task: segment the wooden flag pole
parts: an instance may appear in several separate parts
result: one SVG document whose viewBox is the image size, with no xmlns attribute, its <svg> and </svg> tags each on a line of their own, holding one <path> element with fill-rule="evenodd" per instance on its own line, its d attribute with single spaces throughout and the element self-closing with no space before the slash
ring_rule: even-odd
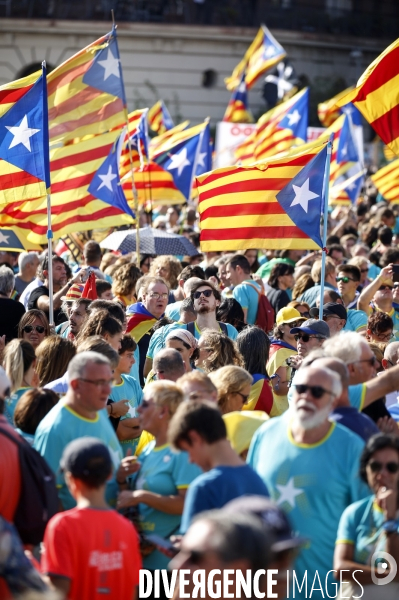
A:
<svg viewBox="0 0 399 600">
<path fill-rule="evenodd" d="M 325 272 L 326 252 L 327 254 L 326 245 L 327 235 L 328 217 L 329 195 L 330 164 L 331 162 L 333 134 L 332 133 L 327 145 L 327 160 L 324 179 L 324 210 L 323 233 L 322 244 L 323 242 L 322 255 L 321 275 L 320 288 L 320 297 L 319 316 L 319 320 L 323 320 L 324 289 L 325 283 Z"/>
</svg>

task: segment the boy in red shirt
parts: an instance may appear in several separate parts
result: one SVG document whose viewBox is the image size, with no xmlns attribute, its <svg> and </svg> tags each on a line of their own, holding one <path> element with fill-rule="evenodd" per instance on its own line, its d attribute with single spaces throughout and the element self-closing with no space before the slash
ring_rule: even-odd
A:
<svg viewBox="0 0 399 600">
<path fill-rule="evenodd" d="M 84 437 L 72 441 L 65 449 L 60 463 L 70 492 L 78 504 L 75 508 L 56 515 L 50 520 L 45 533 L 44 550 L 41 566 L 43 573 L 47 574 L 54 586 L 69 600 L 122 600 L 134 600 L 136 596 L 141 561 L 137 534 L 132 524 L 109 507 L 105 500 L 105 490 L 106 482 L 112 472 L 112 461 L 107 447 L 97 438 Z"/>
</svg>

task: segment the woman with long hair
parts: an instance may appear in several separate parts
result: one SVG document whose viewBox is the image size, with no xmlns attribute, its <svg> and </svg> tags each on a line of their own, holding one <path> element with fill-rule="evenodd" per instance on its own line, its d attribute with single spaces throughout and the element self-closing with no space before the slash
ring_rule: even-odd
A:
<svg viewBox="0 0 399 600">
<path fill-rule="evenodd" d="M 59 396 L 51 390 L 42 388 L 33 388 L 25 391 L 18 401 L 15 408 L 14 415 L 14 421 L 17 431 L 32 445 L 34 440 L 34 436 L 38 425 L 47 414 L 59 401 Z"/>
<path fill-rule="evenodd" d="M 85 322 L 78 335 L 78 340 L 80 341 L 89 337 L 99 335 L 102 337 L 118 352 L 120 348 L 120 345 L 123 334 L 123 326 L 119 320 L 111 316 L 107 310 L 101 309 L 90 315 L 88 319 Z"/>
<path fill-rule="evenodd" d="M 6 400 L 5 409 L 5 415 L 12 426 L 14 426 L 14 411 L 19 398 L 29 389 L 37 386 L 37 375 L 35 371 L 36 361 L 35 351 L 32 345 L 28 341 L 21 339 L 14 339 L 5 346 L 3 366 L 11 383 L 11 396 Z"/>
<path fill-rule="evenodd" d="M 112 291 L 115 297 L 115 300 L 121 303 L 125 307 L 129 306 L 137 301 L 135 294 L 135 287 L 138 280 L 142 274 L 139 268 L 137 268 L 134 264 L 130 263 L 119 267 L 114 273 L 113 276 Z"/>
<path fill-rule="evenodd" d="M 43 340 L 36 350 L 36 370 L 39 381 L 39 385 L 43 387 L 48 383 L 62 377 L 67 370 L 69 362 L 76 355 L 76 347 L 72 341 L 58 336 L 51 336 Z"/>
<path fill-rule="evenodd" d="M 254 326 L 246 328 L 239 333 L 236 342 L 239 350 L 244 360 L 244 367 L 252 376 L 253 380 L 250 395 L 246 404 L 244 405 L 243 410 L 262 410 L 268 414 L 272 411 L 273 403 L 273 397 L 272 390 L 270 386 L 270 379 L 268 375 L 266 366 L 269 358 L 270 340 L 266 333 L 259 327 Z"/>
<path fill-rule="evenodd" d="M 24 314 L 19 322 L 18 329 L 18 338 L 23 339 L 31 343 L 32 346 L 36 349 L 43 340 L 50 335 L 50 329 L 47 317 L 43 311 L 36 309 L 31 309 Z"/>
<path fill-rule="evenodd" d="M 238 350 L 237 344 L 223 333 L 211 330 L 204 330 L 198 342 L 199 357 L 196 363 L 196 367 L 201 369 L 207 373 L 214 371 L 226 365 L 231 365 L 244 366 L 244 361 Z"/>
<path fill-rule="evenodd" d="M 241 411 L 248 401 L 250 395 L 252 383 L 252 377 L 244 368 L 236 366 L 229 365 L 212 372 L 209 376 L 212 382 L 216 386 L 218 393 L 218 405 L 223 415 L 233 411 Z"/>
</svg>

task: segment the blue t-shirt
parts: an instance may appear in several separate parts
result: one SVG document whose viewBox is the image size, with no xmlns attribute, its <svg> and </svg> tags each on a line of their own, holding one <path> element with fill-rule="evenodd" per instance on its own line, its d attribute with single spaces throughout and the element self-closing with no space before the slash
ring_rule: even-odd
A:
<svg viewBox="0 0 399 600">
<path fill-rule="evenodd" d="M 191 484 L 186 495 L 180 530 L 182 534 L 186 533 L 195 515 L 204 511 L 222 507 L 230 501 L 238 497 L 246 495 L 254 495 L 269 496 L 266 487 L 259 475 L 248 465 L 240 466 L 219 466 L 214 468 L 209 471 L 198 476 Z"/>
<path fill-rule="evenodd" d="M 166 325 L 160 328 L 152 335 L 146 356 L 151 359 L 153 359 L 157 353 L 165 347 L 165 340 L 169 333 L 175 329 L 187 329 L 187 324 L 177 322 L 175 323 Z M 235 327 L 228 323 L 226 323 L 228 337 L 233 340 L 237 339 L 238 333 Z M 196 323 L 194 323 L 194 334 L 197 341 L 201 336 L 201 332 Z"/>
<path fill-rule="evenodd" d="M 240 304 L 243 309 L 247 309 L 247 317 L 246 322 L 250 325 L 255 324 L 258 309 L 259 299 L 259 294 L 254 287 L 261 291 L 260 285 L 251 279 L 249 279 L 234 287 L 233 292 L 233 296 Z"/>
<path fill-rule="evenodd" d="M 173 452 L 169 444 L 155 448 L 155 441 L 151 441 L 140 455 L 141 468 L 134 481 L 134 489 L 141 489 L 150 491 L 163 496 L 176 496 L 180 490 L 188 488 L 191 483 L 201 472 L 198 466 L 190 463 L 187 452 Z M 139 503 L 140 527 L 144 533 L 154 533 L 166 538 L 179 532 L 181 520 L 181 515 L 173 515 L 151 508 L 145 504 Z M 149 556 L 143 558 L 143 566 L 147 569 L 166 569 L 170 559 L 155 549 Z"/>
<path fill-rule="evenodd" d="M 27 391 L 33 388 L 27 387 L 22 387 L 17 390 L 11 394 L 9 398 L 6 399 L 5 404 L 5 409 L 4 414 L 11 426 L 15 427 L 14 420 L 14 413 L 17 403 L 23 394 Z"/>
<path fill-rule="evenodd" d="M 295 442 L 291 433 L 289 417 L 286 412 L 283 416 L 270 419 L 255 432 L 249 451 L 247 462 L 256 470 L 264 482 L 272 498 L 287 513 L 294 530 L 309 540 L 298 556 L 294 565 L 298 581 L 302 581 L 306 573 L 308 581 L 313 581 L 316 569 L 324 585 L 328 571 L 332 570 L 334 547 L 339 520 L 344 509 L 352 503 L 370 494 L 369 489 L 359 478 L 359 459 L 364 446 L 363 439 L 337 423 L 332 423 L 327 435 L 316 444 L 300 444 Z M 330 573 L 326 584 L 329 594 L 334 598 L 335 584 L 334 576 Z M 312 595 L 313 600 L 326 597 L 315 590 Z M 296 597 L 305 598 L 304 591 Z"/>
<path fill-rule="evenodd" d="M 35 449 L 44 457 L 55 474 L 59 497 L 65 510 L 72 508 L 77 505 L 67 488 L 64 477 L 59 468 L 60 461 L 63 451 L 70 441 L 83 437 L 94 437 L 102 441 L 109 448 L 114 467 L 113 477 L 107 483 L 106 496 L 107 500 L 111 505 L 115 505 L 118 488 L 115 477 L 115 472 L 118 468 L 123 455 L 122 450 L 113 428 L 110 423 L 106 409 L 100 410 L 94 420 L 90 420 L 79 415 L 62 401 L 59 401 L 50 411 L 39 424 L 35 435 L 34 444 Z"/>
<path fill-rule="evenodd" d="M 353 406 L 336 407 L 329 417 L 330 420 L 338 422 L 360 436 L 365 442 L 374 434 L 379 433 L 379 429 L 371 418 L 367 415 L 360 412 Z"/>
<path fill-rule="evenodd" d="M 176 322 L 178 322 L 180 318 L 180 308 L 183 301 L 178 301 L 168 305 L 167 306 L 165 310 L 165 316 L 169 317 L 171 319 Z"/>
<path fill-rule="evenodd" d="M 111 390 L 110 399 L 116 402 L 123 400 L 128 400 L 130 405 L 128 413 L 120 418 L 121 421 L 128 418 L 137 418 L 137 408 L 141 405 L 143 397 L 143 392 L 137 380 L 129 375 L 121 374 L 122 383 L 120 384 L 113 385 Z M 134 455 L 140 435 L 138 437 L 126 440 L 119 440 L 125 457 L 129 448 L 132 450 L 132 455 Z"/>
<path fill-rule="evenodd" d="M 347 311 L 347 321 L 342 331 L 352 331 L 357 332 L 362 328 L 367 327 L 368 317 L 364 311 L 360 310 L 351 309 Z"/>
<path fill-rule="evenodd" d="M 318 284 L 307 290 L 297 299 L 302 302 L 306 302 L 311 308 L 316 307 L 316 303 L 320 296 L 321 286 Z M 324 289 L 332 289 L 336 291 L 336 288 L 332 285 L 326 282 L 325 281 Z"/>
</svg>

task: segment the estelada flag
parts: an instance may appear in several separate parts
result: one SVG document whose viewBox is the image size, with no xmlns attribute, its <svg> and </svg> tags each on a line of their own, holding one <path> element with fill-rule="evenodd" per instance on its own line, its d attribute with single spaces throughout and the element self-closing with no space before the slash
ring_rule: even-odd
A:
<svg viewBox="0 0 399 600">
<path fill-rule="evenodd" d="M 130 306 L 127 313 L 128 317 L 126 332 L 130 334 L 138 344 L 141 339 L 153 326 L 158 321 L 145 307 L 140 301 Z"/>
<path fill-rule="evenodd" d="M 384 199 L 394 204 L 399 204 L 399 159 L 396 159 L 376 172 L 371 178 L 377 189 Z"/>
<path fill-rule="evenodd" d="M 244 70 L 240 83 L 234 91 L 227 106 L 223 119 L 224 122 L 241 123 L 253 123 L 254 121 L 253 117 L 248 107 L 247 88 L 245 80 L 245 72 Z"/>
<path fill-rule="evenodd" d="M 395 154 L 399 156 L 399 38 L 372 62 L 360 78 L 355 89 L 337 102 L 338 107 L 343 106 L 349 102 L 353 103 L 359 110 L 384 142 Z"/>
</svg>

